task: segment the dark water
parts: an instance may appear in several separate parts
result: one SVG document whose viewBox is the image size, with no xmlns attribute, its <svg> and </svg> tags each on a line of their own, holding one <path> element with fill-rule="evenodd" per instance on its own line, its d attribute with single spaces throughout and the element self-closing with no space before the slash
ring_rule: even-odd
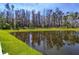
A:
<svg viewBox="0 0 79 59">
<path fill-rule="evenodd" d="M 43 54 L 54 55 L 75 55 L 79 54 L 79 32 L 72 31 L 74 32 L 70 31 L 54 31 L 50 32 L 22 32 L 10 33 L 14 35 L 21 40 L 26 43 L 33 48 L 37 50 L 42 52 Z"/>
</svg>

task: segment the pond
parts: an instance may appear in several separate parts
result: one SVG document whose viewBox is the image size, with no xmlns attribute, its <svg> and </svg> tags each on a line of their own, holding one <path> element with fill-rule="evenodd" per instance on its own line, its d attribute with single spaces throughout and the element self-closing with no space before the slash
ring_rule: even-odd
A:
<svg viewBox="0 0 79 59">
<path fill-rule="evenodd" d="M 12 32 L 11 34 L 15 36 L 27 44 L 31 47 L 41 52 L 45 55 L 79 55 L 79 32 L 73 31 L 49 31 L 47 32 Z"/>
</svg>

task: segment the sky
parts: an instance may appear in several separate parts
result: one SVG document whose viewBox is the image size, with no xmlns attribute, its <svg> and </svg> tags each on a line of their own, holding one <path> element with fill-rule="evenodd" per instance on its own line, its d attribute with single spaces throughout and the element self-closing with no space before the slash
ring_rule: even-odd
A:
<svg viewBox="0 0 79 59">
<path fill-rule="evenodd" d="M 43 11 L 45 9 L 49 9 L 56 10 L 54 9 L 58 8 L 63 11 L 65 12 L 69 12 L 67 11 L 72 12 L 77 12 L 75 11 L 79 12 L 79 3 L 10 3 L 11 6 L 12 4 L 16 7 L 14 7 L 15 11 L 17 9 L 23 9 L 32 10 Z M 4 10 L 5 8 L 5 3 L 0 3 L 0 10 Z"/>
</svg>

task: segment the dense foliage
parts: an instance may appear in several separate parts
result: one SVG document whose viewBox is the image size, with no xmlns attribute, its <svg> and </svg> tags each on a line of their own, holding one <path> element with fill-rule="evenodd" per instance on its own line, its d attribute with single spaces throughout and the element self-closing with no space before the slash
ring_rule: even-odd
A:
<svg viewBox="0 0 79 59">
<path fill-rule="evenodd" d="M 56 10 L 48 9 L 49 10 L 45 9 L 44 8 L 44 12 L 39 12 L 41 11 L 36 12 L 35 10 L 30 11 L 23 9 L 18 10 L 14 10 L 14 5 L 11 5 L 7 3 L 6 5 L 5 3 L 5 8 L 6 10 L 5 11 L 1 11 L 0 14 L 0 29 L 13 29 L 28 28 L 35 28 L 39 27 L 42 28 L 47 27 L 45 28 L 54 27 L 68 27 L 66 28 L 70 27 L 69 28 L 79 27 L 79 13 L 77 12 L 67 12 L 65 13 L 58 8 L 54 9 Z"/>
</svg>

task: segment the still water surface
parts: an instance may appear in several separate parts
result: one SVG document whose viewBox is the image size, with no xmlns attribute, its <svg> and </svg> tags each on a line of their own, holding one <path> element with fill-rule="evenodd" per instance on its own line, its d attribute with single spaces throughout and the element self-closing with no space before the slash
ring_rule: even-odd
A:
<svg viewBox="0 0 79 59">
<path fill-rule="evenodd" d="M 79 32 L 73 31 L 54 31 L 50 32 L 51 31 L 47 32 L 20 32 L 10 33 L 15 36 L 30 46 L 35 49 L 42 52 L 43 54 L 54 55 L 77 55 L 78 54 L 79 56 Z"/>
</svg>

